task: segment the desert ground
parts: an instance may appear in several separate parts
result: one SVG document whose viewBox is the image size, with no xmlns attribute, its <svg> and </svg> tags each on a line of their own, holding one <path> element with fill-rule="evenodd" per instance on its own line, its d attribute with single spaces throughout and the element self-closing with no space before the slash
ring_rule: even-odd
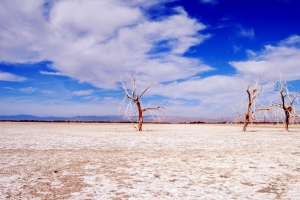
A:
<svg viewBox="0 0 300 200">
<path fill-rule="evenodd" d="M 48 123 L 0 122 L 0 199 L 51 199 L 55 200 L 64 199 L 220 199 L 300 199 L 300 126 L 293 125 L 290 132 L 285 132 L 282 125 L 250 125 L 247 132 L 241 132 L 242 125 L 168 124 L 143 124 L 144 132 L 136 132 L 131 124 L 66 123 Z"/>
</svg>

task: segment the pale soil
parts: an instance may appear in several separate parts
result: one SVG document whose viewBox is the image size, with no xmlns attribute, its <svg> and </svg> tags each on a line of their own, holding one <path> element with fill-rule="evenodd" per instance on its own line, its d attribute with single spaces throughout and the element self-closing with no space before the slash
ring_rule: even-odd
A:
<svg viewBox="0 0 300 200">
<path fill-rule="evenodd" d="M 300 199 L 300 126 L 291 126 L 291 132 L 285 132 L 282 125 L 270 125 L 264 126 L 250 125 L 246 133 L 241 131 L 243 125 L 160 125 L 146 124 L 143 132 L 135 132 L 131 124 L 101 124 L 47 123 L 23 123 L 1 122 L 0 127 L 0 199 L 138 199 Z"/>
</svg>

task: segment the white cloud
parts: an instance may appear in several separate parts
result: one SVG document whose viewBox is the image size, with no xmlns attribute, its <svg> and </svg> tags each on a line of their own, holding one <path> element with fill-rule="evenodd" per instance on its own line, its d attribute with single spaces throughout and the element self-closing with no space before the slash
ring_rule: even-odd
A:
<svg viewBox="0 0 300 200">
<path fill-rule="evenodd" d="M 54 73 L 42 71 L 42 74 L 58 75 L 63 74 L 83 82 L 88 82 L 100 88 L 114 88 L 110 81 L 119 77 L 126 72 L 136 72 L 140 74 L 145 74 L 160 81 L 172 81 L 193 76 L 198 73 L 205 71 L 212 70 L 211 66 L 204 65 L 201 60 L 189 58 L 182 56 L 192 46 L 199 44 L 210 36 L 198 33 L 206 28 L 203 24 L 194 19 L 190 18 L 182 8 L 176 8 L 177 14 L 154 21 L 149 20 L 144 10 L 148 7 L 162 2 L 157 1 L 135 0 L 136 1 L 106 0 L 97 1 L 93 0 L 82 1 L 78 0 L 52 1 L 52 6 L 44 6 L 45 1 L 36 0 L 29 3 L 16 0 L 4 0 L 0 9 L 0 47 L 1 51 L 0 61 L 16 63 L 36 62 L 46 60 L 53 61 L 52 67 L 58 72 Z"/>
<path fill-rule="evenodd" d="M 254 29 L 252 28 L 245 28 L 240 25 L 236 25 L 239 27 L 239 33 L 238 31 L 239 36 L 248 38 L 253 39 L 255 36 Z"/>
<path fill-rule="evenodd" d="M 48 75 L 61 76 L 66 76 L 62 74 L 63 73 L 57 72 L 53 72 L 43 71 L 38 72 L 41 74 Z"/>
<path fill-rule="evenodd" d="M 86 96 L 84 97 L 83 98 L 83 99 L 95 101 L 97 101 L 102 100 L 97 96 Z M 104 99 L 105 99 L 105 98 L 104 97 Z"/>
<path fill-rule="evenodd" d="M 233 45 L 233 49 L 236 54 L 238 52 L 241 51 L 242 47 L 237 45 Z"/>
<path fill-rule="evenodd" d="M 218 3 L 218 0 L 199 0 L 200 3 L 207 4 L 213 4 L 213 5 Z"/>
<path fill-rule="evenodd" d="M 109 82 L 117 79 L 126 72 L 135 72 L 139 74 L 141 88 L 147 84 L 148 79 L 168 83 L 155 86 L 149 90 L 145 96 L 160 94 L 164 97 L 169 98 L 171 114 L 177 113 L 187 116 L 204 116 L 216 113 L 234 113 L 228 105 L 239 103 L 244 95 L 244 90 L 239 90 L 235 87 L 242 84 L 242 80 L 237 78 L 249 75 L 256 76 L 261 73 L 266 77 L 281 70 L 292 80 L 299 79 L 300 75 L 299 67 L 300 55 L 299 45 L 300 37 L 296 35 L 290 37 L 274 46 L 269 45 L 260 52 L 248 50 L 249 60 L 229 63 L 238 70 L 238 76 L 213 76 L 205 78 L 190 78 L 202 72 L 213 70 L 210 66 L 203 64 L 200 59 L 188 58 L 183 56 L 192 46 L 200 44 L 211 35 L 200 34 L 207 26 L 192 18 L 181 8 L 176 9 L 176 14 L 153 21 L 147 17 L 146 9 L 152 6 L 156 6 L 167 1 L 155 0 L 151 1 L 145 0 L 82 0 L 48 1 L 52 6 L 45 6 L 43 0 L 34 0 L 27 2 L 16 0 L 2 0 L 0 8 L 0 61 L 15 63 L 32 63 L 47 60 L 53 63 L 52 68 L 57 72 L 40 71 L 41 74 L 50 75 L 65 75 L 76 79 L 82 82 L 88 82 L 100 88 L 111 88 L 115 86 Z M 100 99 L 92 95 L 94 90 L 82 90 L 71 93 L 86 99 L 102 101 L 98 104 L 87 104 L 64 102 L 51 104 L 20 101 L 14 101 L 2 103 L 3 107 L 11 110 L 17 114 L 21 112 L 39 115 L 46 113 L 50 115 L 56 115 L 63 109 L 67 115 L 84 115 L 115 114 L 118 109 L 119 102 L 109 98 Z M 23 81 L 27 78 L 7 73 L 0 72 L 0 80 L 13 81 Z M 238 33 L 241 37 L 255 38 L 254 29 L 239 26 Z M 35 92 L 37 88 L 28 87 L 19 89 L 23 92 Z M 202 3 L 217 4 L 216 0 L 203 0 Z M 186 100 L 195 103 L 192 110 Z M 42 93 L 51 94 L 52 91 L 41 90 Z"/>
<path fill-rule="evenodd" d="M 240 75 L 235 76 L 217 75 L 206 77 L 207 78 L 194 77 L 181 81 L 174 81 L 169 83 L 159 84 L 155 85 L 148 90 L 143 97 L 143 106 L 148 104 L 147 98 L 150 97 L 152 101 L 156 101 L 152 105 L 160 103 L 159 99 L 163 99 L 167 100 L 163 103 L 167 108 L 167 113 L 170 115 L 195 116 L 218 117 L 221 115 L 226 116 L 234 116 L 236 115 L 234 111 L 229 105 L 235 106 L 240 104 L 242 100 L 247 94 L 243 89 L 239 89 L 238 86 L 243 87 L 244 85 L 243 81 L 244 77 Z M 139 94 L 148 84 L 138 84 L 137 90 Z M 127 84 L 129 89 L 131 88 L 130 81 Z M 154 96 L 159 94 L 159 97 Z"/>
<path fill-rule="evenodd" d="M 300 36 L 296 35 L 293 35 L 291 36 L 286 39 L 281 41 L 279 44 L 283 46 L 287 46 L 292 45 L 290 46 L 295 46 L 295 45 L 299 47 L 298 45 L 300 45 Z"/>
<path fill-rule="evenodd" d="M 208 116 L 212 117 L 218 113 L 225 113 L 225 116 L 235 115 L 233 109 L 228 105 L 235 105 L 241 102 L 242 98 L 247 94 L 242 90 L 237 88 L 237 86 L 243 86 L 243 80 L 236 76 L 233 77 L 220 75 L 203 78 L 192 78 L 188 80 L 181 82 L 176 81 L 168 84 L 162 84 L 156 85 L 149 89 L 145 97 L 157 94 L 161 95 L 163 98 L 167 98 L 170 105 L 166 102 L 169 112 L 173 114 L 180 114 L 184 116 Z M 190 106 L 189 102 L 194 102 L 194 104 Z"/>
<path fill-rule="evenodd" d="M 143 7 L 144 8 L 148 8 L 152 6 L 156 6 L 160 4 L 162 4 L 167 2 L 178 1 L 176 0 L 153 0 L 149 1 L 143 0 L 124 0 L 122 1 L 127 3 L 126 4 L 133 6 Z"/>
<path fill-rule="evenodd" d="M 21 76 L 15 75 L 11 73 L 5 72 L 0 72 L 0 81 L 6 81 L 17 82 L 21 82 L 27 80 L 26 78 Z"/>
<path fill-rule="evenodd" d="M 257 54 L 257 53 L 251 50 L 248 49 L 247 48 L 246 53 L 249 58 L 253 58 L 258 55 Z"/>
<path fill-rule="evenodd" d="M 51 102 L 45 101 L 36 100 L 28 99 L 15 99 L 11 98 L 9 99 L 1 99 L 0 103 L 0 107 L 2 115 L 17 115 L 21 113 L 25 113 L 31 115 L 42 116 L 40 117 L 47 116 L 52 116 L 71 117 L 81 115 L 89 116 L 90 115 L 110 115 L 118 113 L 118 108 L 119 102 L 115 100 L 103 100 L 98 102 L 92 103 L 80 103 L 76 102 L 64 101 L 60 100 Z M 125 113 L 119 113 L 121 115 Z"/>
<path fill-rule="evenodd" d="M 42 13 L 42 9 L 43 1 L 38 0 L 34 0 L 29 2 L 24 3 L 23 1 L 11 1 L 5 0 L 1 1 L 0 12 L 0 42 L 1 40 L 0 51 L 1 51 L 0 56 L 1 61 L 18 63 L 31 61 L 34 62 L 42 60 L 46 57 L 43 56 L 45 50 L 47 47 L 45 41 L 45 39 L 49 33 L 49 24 L 45 22 Z"/>
<path fill-rule="evenodd" d="M 80 0 L 68 0 L 66 1 L 62 1 L 55 3 L 50 13 L 50 22 L 54 29 L 58 31 L 61 36 L 70 36 L 78 39 L 85 35 L 95 36 L 96 34 L 99 35 L 97 39 L 98 41 L 102 41 L 109 38 L 119 28 L 123 26 L 132 25 L 138 22 L 142 19 L 142 13 L 138 8 L 126 6 L 122 1 L 110 0 L 95 1 L 91 1 L 91 0 L 83 2 Z"/>
<path fill-rule="evenodd" d="M 90 89 L 88 90 L 83 90 L 75 91 L 71 94 L 78 96 L 84 96 L 89 95 L 95 92 L 93 91 L 95 90 Z"/>
<path fill-rule="evenodd" d="M 172 98 L 196 99 L 203 101 L 203 97 L 207 96 L 210 98 L 217 94 L 224 93 L 229 93 L 235 90 L 238 84 L 243 83 L 236 77 L 234 77 L 218 75 L 219 76 L 211 76 L 206 78 L 202 78 L 192 79 L 181 82 L 176 81 L 169 84 L 162 84 L 152 89 L 156 89 L 155 93 Z"/>
<path fill-rule="evenodd" d="M 22 92 L 27 93 L 32 93 L 38 89 L 36 88 L 31 87 L 27 87 L 26 88 L 22 88 L 18 89 Z"/>
<path fill-rule="evenodd" d="M 259 74 L 263 74 L 267 79 L 272 77 L 276 79 L 278 76 L 278 72 L 285 73 L 288 80 L 300 80 L 300 69 L 299 71 L 300 63 L 300 45 L 299 47 L 300 36 L 296 36 L 292 36 L 280 42 L 274 46 L 270 45 L 266 45 L 262 51 L 258 52 L 254 52 L 252 51 L 250 59 L 247 61 L 242 61 L 230 62 L 231 65 L 236 68 L 238 72 L 245 75 L 256 76 Z"/>
</svg>

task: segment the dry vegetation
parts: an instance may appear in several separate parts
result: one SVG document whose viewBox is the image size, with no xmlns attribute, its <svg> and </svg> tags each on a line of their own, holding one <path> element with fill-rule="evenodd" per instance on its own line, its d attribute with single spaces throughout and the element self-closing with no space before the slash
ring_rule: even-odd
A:
<svg viewBox="0 0 300 200">
<path fill-rule="evenodd" d="M 170 199 L 300 199 L 300 126 L 290 125 L 290 132 L 285 132 L 283 125 L 249 125 L 248 132 L 242 132 L 239 125 L 174 125 L 144 124 L 144 132 L 131 131 L 131 124 L 96 124 L 52 123 L 24 123 L 2 122 L 0 126 L 0 199 Z"/>
<path fill-rule="evenodd" d="M 288 84 L 287 80 L 285 75 L 279 72 L 279 79 L 276 83 L 272 83 L 273 87 L 278 91 L 280 95 L 280 101 L 272 100 L 270 101 L 269 105 L 257 105 L 258 103 L 257 97 L 260 96 L 263 91 L 263 86 L 258 87 L 258 83 L 262 80 L 262 75 L 258 76 L 256 80 L 254 85 L 251 87 L 248 83 L 246 79 L 244 79 L 244 87 L 238 87 L 246 91 L 247 95 L 247 100 L 243 99 L 242 102 L 241 107 L 247 108 L 245 112 L 240 112 L 233 107 L 232 107 L 236 112 L 239 116 L 232 122 L 240 122 L 241 118 L 245 116 L 244 122 L 243 131 L 246 131 L 248 124 L 253 122 L 257 122 L 261 121 L 257 117 L 257 113 L 263 116 L 263 118 L 267 117 L 269 112 L 277 122 L 280 121 L 284 122 L 285 130 L 289 132 L 289 124 L 295 123 L 299 120 L 300 116 L 296 111 L 295 102 L 299 103 L 300 92 L 290 92 L 289 89 L 292 86 Z"/>
<path fill-rule="evenodd" d="M 150 82 L 150 84 L 139 94 L 138 95 L 137 88 L 139 80 L 137 75 L 135 74 L 130 75 L 126 74 L 132 81 L 132 88 L 130 92 L 127 89 L 123 81 L 121 79 L 120 81 L 116 83 L 123 91 L 124 89 L 125 96 L 121 102 L 121 108 L 125 103 L 128 98 L 129 100 L 125 113 L 124 117 L 125 117 L 130 120 L 129 121 L 133 122 L 132 117 L 132 110 L 134 109 L 136 114 L 138 113 L 138 128 L 135 128 L 139 131 L 142 131 L 143 119 L 143 113 L 147 111 L 151 113 L 152 117 L 153 115 L 157 116 L 159 121 L 161 121 L 160 120 L 159 116 L 163 113 L 164 107 L 160 105 L 156 106 L 150 106 L 150 102 L 145 108 L 141 105 L 141 100 L 143 96 L 148 89 L 156 84 L 156 82 Z M 136 104 L 134 105 L 136 106 L 132 106 L 132 103 Z"/>
</svg>

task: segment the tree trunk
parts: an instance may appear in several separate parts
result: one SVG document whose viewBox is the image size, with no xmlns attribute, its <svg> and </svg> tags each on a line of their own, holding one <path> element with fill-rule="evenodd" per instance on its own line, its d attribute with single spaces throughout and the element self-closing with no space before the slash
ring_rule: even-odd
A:
<svg viewBox="0 0 300 200">
<path fill-rule="evenodd" d="M 248 99 L 248 107 L 247 112 L 245 116 L 245 118 L 243 130 L 245 132 L 250 121 L 250 117 L 252 102 L 251 94 L 249 90 L 249 88 L 247 89 Z"/>
<path fill-rule="evenodd" d="M 289 122 L 290 114 L 288 110 L 286 108 L 285 113 L 285 130 L 288 131 L 289 131 Z"/>
<path fill-rule="evenodd" d="M 139 122 L 138 120 L 138 131 L 142 131 L 143 117 L 143 112 L 141 108 L 140 102 L 137 102 L 136 104 L 137 106 L 139 115 L 138 118 Z"/>
<path fill-rule="evenodd" d="M 250 120 L 248 119 L 250 118 L 249 114 L 246 114 L 245 120 L 244 123 L 243 131 L 246 131 L 248 125 Z"/>
<path fill-rule="evenodd" d="M 285 130 L 288 131 L 290 130 L 288 128 L 289 124 L 289 120 L 290 116 L 289 107 L 287 108 L 285 104 L 285 95 L 281 92 L 283 91 L 280 91 L 282 102 L 282 107 L 285 114 Z"/>
</svg>

